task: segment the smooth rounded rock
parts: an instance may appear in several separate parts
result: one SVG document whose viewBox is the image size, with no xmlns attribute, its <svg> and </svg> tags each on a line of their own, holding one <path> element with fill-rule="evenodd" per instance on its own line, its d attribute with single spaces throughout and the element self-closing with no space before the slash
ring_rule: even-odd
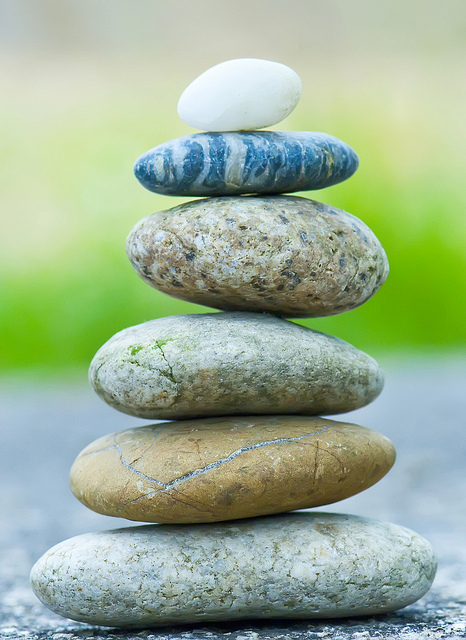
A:
<svg viewBox="0 0 466 640">
<path fill-rule="evenodd" d="M 401 526 L 342 514 L 299 513 L 216 524 L 192 525 L 150 525 L 82 535 L 63 542 L 46 552 L 31 570 L 32 589 L 46 606 L 65 617 L 94 624 L 134 628 L 260 618 L 303 619 L 371 615 L 399 609 L 418 600 L 430 587 L 436 571 L 436 560 L 430 544 L 419 535 Z"/>
<path fill-rule="evenodd" d="M 103 514 L 147 522 L 172 523 L 197 523 L 246 518 L 323 505 L 345 499 L 368 488 L 377 482 L 389 471 L 395 460 L 395 449 L 388 439 L 376 432 L 356 425 L 319 418 L 296 416 L 252 416 L 202 419 L 155 424 L 115 433 L 96 440 L 81 452 L 74 463 L 70 475 L 70 485 L 75 496 L 87 507 Z"/>
<path fill-rule="evenodd" d="M 181 96 L 177 107 L 180 118 L 187 124 L 195 128 L 207 131 L 230 131 L 259 129 L 279 123 L 295 108 L 301 96 L 302 86 L 299 76 L 291 69 L 283 64 L 261 59 L 244 58 L 226 61 L 207 70 L 193 81 L 185 90 Z"/>
<path fill-rule="evenodd" d="M 94 389 L 108 404 L 125 413 L 145 418 L 174 419 L 221 415 L 278 414 L 314 415 L 347 412 L 367 404 L 379 394 L 383 385 L 383 376 L 375 360 L 342 340 L 266 314 L 226 312 L 220 313 L 164 317 L 122 330 L 101 347 L 91 363 L 89 376 Z"/>
<path fill-rule="evenodd" d="M 284 193 L 320 189 L 342 182 L 354 174 L 358 166 L 358 156 L 348 145 L 328 134 L 312 132 L 280 132 L 264 131 L 245 133 L 200 133 L 168 141 L 148 151 L 137 160 L 134 166 L 135 176 L 144 187 L 156 193 L 175 196 L 211 196 Z"/>
<path fill-rule="evenodd" d="M 154 214 L 137 223 L 127 239 L 127 254 L 139 276 L 152 286 L 172 296 L 192 302 L 227 310 L 260 311 L 291 317 L 309 317 L 326 316 L 351 310 L 362 304 L 378 291 L 388 274 L 388 263 L 384 250 L 371 230 L 359 219 L 343 211 L 305 198 L 289 196 L 227 197 L 198 200 Z"/>
</svg>

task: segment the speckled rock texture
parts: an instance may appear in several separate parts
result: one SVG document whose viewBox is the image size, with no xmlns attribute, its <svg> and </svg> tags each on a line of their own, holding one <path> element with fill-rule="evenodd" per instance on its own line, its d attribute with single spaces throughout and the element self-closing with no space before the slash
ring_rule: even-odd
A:
<svg viewBox="0 0 466 640">
<path fill-rule="evenodd" d="M 115 433 L 96 440 L 80 453 L 71 469 L 70 482 L 73 493 L 84 505 L 100 513 L 140 521 L 166 523 L 199 523 L 244 518 L 324 505 L 347 498 L 375 484 L 389 471 L 395 461 L 395 450 L 391 442 L 377 432 L 355 425 L 318 418 L 295 416 L 255 416 L 214 418 L 155 424 Z"/>
<path fill-rule="evenodd" d="M 261 193 L 285 193 L 325 188 L 341 182 L 352 176 L 358 167 L 358 157 L 350 147 L 336 138 L 327 134 L 314 132 L 289 132 L 255 131 L 257 132 L 199 133 L 166 142 L 148 151 L 137 160 L 134 166 L 135 176 L 143 186 L 152 191 L 166 195 L 181 196 L 216 196 Z"/>
<path fill-rule="evenodd" d="M 63 616 L 95 624 L 124 627 L 143 627 L 208 621 L 262 618 L 327 618 L 374 614 L 398 609 L 416 601 L 429 589 L 436 571 L 436 561 L 430 544 L 414 532 L 396 525 L 342 514 L 301 513 L 207 525 L 151 525 L 82 535 L 65 541 L 49 550 L 33 567 L 31 577 L 33 589 L 45 605 Z"/>
<path fill-rule="evenodd" d="M 148 284 L 172 296 L 196 303 L 227 310 L 262 311 L 293 317 L 308 317 L 325 316 L 349 311 L 362 304 L 375 294 L 388 275 L 388 262 L 384 251 L 374 234 L 361 220 L 342 210 L 300 197 L 286 196 L 254 197 L 254 196 L 205 199 L 187 203 L 169 210 L 158 212 L 138 222 L 127 239 L 127 254 L 138 274 Z"/>
<path fill-rule="evenodd" d="M 271 315 L 240 312 L 224 312 L 208 314 L 173 316 L 153 320 L 121 331 L 104 344 L 91 362 L 89 378 L 97 394 L 114 408 L 134 416 L 158 419 L 180 419 L 215 415 L 294 414 L 310 415 L 343 413 L 368 404 L 382 391 L 383 376 L 375 360 L 342 340 L 295 324 Z"/>
</svg>

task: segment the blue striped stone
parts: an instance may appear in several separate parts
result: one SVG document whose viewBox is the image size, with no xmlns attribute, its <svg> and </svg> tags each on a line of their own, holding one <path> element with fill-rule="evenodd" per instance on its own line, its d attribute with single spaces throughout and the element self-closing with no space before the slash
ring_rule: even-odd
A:
<svg viewBox="0 0 466 640">
<path fill-rule="evenodd" d="M 348 145 L 328 134 L 312 132 L 288 132 L 254 131 L 256 132 L 199 133 L 172 140 L 158 146 L 143 154 L 135 163 L 134 172 L 140 183 L 149 190 L 165 195 L 182 196 L 212 196 L 254 194 L 275 194 L 320 189 L 334 185 L 350 177 L 358 168 L 358 156 Z"/>
</svg>

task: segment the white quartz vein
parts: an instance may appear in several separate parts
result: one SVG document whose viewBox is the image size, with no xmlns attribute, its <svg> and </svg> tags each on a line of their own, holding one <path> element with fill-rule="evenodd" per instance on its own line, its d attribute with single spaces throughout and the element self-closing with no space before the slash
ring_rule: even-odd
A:
<svg viewBox="0 0 466 640">
<path fill-rule="evenodd" d="M 281 444 L 286 444 L 322 434 L 328 430 L 334 424 L 333 422 L 320 431 L 291 438 L 279 438 L 272 440 L 265 441 L 252 445 L 241 447 L 225 457 L 217 460 L 203 467 L 195 469 L 167 483 L 163 483 L 155 478 L 151 478 L 132 468 L 131 465 L 126 464 L 121 455 L 120 456 L 122 463 L 138 475 L 151 482 L 153 482 L 162 487 L 161 489 L 157 489 L 146 493 L 126 503 L 121 509 L 142 499 L 150 497 L 158 493 L 167 491 L 200 475 L 207 473 L 212 470 L 218 468 L 220 465 L 228 463 L 243 453 L 270 445 Z M 118 447 L 118 445 L 113 446 Z"/>
</svg>

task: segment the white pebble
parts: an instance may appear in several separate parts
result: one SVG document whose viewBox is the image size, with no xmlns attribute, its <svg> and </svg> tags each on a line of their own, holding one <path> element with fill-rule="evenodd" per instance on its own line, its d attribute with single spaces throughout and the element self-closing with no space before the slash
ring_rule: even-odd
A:
<svg viewBox="0 0 466 640">
<path fill-rule="evenodd" d="M 198 77 L 185 89 L 178 103 L 178 114 L 185 123 L 197 129 L 208 131 L 224 131 L 255 130 L 276 124 L 284 119 L 296 106 L 301 96 L 302 86 L 299 76 L 291 69 L 285 65 L 265 60 L 244 58 L 227 61 L 210 68 Z"/>
</svg>

